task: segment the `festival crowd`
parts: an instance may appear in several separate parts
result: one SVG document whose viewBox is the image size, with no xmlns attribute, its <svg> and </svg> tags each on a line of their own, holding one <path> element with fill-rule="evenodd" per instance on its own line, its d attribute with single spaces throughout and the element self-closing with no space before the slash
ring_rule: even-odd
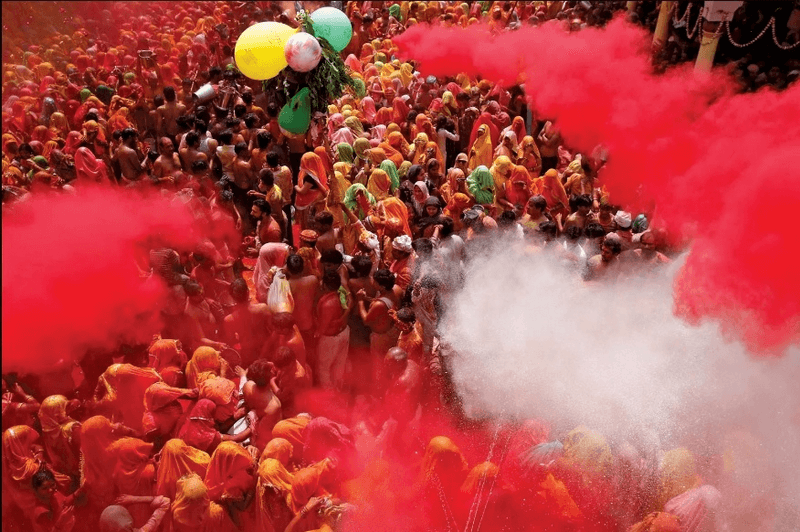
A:
<svg viewBox="0 0 800 532">
<path fill-rule="evenodd" d="M 451 376 L 453 352 L 441 339 L 439 329 L 473 259 L 515 244 L 528 255 L 549 254 L 586 283 L 607 282 L 669 264 L 665 231 L 652 227 L 653 213 L 626 212 L 600 185 L 605 152 L 575 153 L 554 122 L 527 108 L 522 87 L 504 88 L 481 79 L 423 77 L 412 62 L 400 62 L 392 38 L 413 24 L 469 25 L 483 22 L 499 33 L 526 23 L 574 23 L 574 8 L 604 24 L 626 2 L 608 2 L 595 14 L 572 2 L 348 2 L 343 7 L 353 24 L 353 39 L 342 55 L 355 83 L 323 113 L 315 112 L 307 134 L 293 135 L 280 128 L 277 114 L 286 100 L 279 81 L 257 82 L 242 77 L 233 64 L 234 38 L 254 21 L 275 20 L 297 25 L 279 2 L 179 3 L 119 4 L 128 22 L 109 26 L 111 12 L 98 9 L 94 23 L 77 19 L 75 31 L 3 50 L 3 214 L 38 194 L 80 195 L 83 184 L 175 198 L 199 219 L 235 226 L 235 238 L 207 238 L 191 251 L 153 246 L 140 266 L 144 283 L 158 277 L 170 291 L 151 345 L 86 356 L 72 391 L 44 397 L 28 375 L 3 374 L 3 531 L 227 531 L 394 530 L 539 530 L 722 531 L 723 497 L 713 484 L 718 472 L 678 442 L 670 449 L 652 441 L 613 441 L 585 426 L 552 433 L 544 417 L 495 426 L 464 418 Z M 459 433 L 482 434 L 496 451 L 485 460 L 459 447 Z"/>
</svg>

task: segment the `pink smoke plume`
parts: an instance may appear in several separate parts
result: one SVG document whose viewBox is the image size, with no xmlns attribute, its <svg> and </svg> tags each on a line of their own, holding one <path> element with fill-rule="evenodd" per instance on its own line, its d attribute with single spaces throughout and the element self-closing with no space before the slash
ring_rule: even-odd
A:
<svg viewBox="0 0 800 532">
<path fill-rule="evenodd" d="M 797 84 L 780 93 L 765 89 L 754 94 L 736 94 L 733 79 L 720 68 L 707 75 L 696 75 L 689 66 L 678 66 L 659 76 L 653 73 L 649 54 L 651 36 L 618 17 L 605 28 L 587 28 L 570 34 L 556 22 L 493 36 L 483 25 L 460 29 L 416 25 L 397 38 L 401 57 L 415 60 L 423 75 L 452 76 L 461 72 L 506 84 L 524 81 L 527 100 L 538 116 L 554 120 L 569 145 L 587 154 L 600 143 L 609 149 L 609 162 L 599 176 L 616 204 L 622 204 L 636 213 L 656 204 L 656 223 L 681 239 L 693 239 L 688 259 L 675 285 L 675 312 L 693 323 L 712 318 L 755 351 L 777 353 L 800 337 L 800 283 L 793 274 L 798 256 L 792 206 L 800 195 L 800 180 L 790 162 L 800 155 L 800 88 Z"/>
<path fill-rule="evenodd" d="M 175 245 L 190 246 L 195 242 L 194 223 L 188 210 L 159 197 L 142 197 L 114 189 L 80 190 L 79 196 L 57 195 L 35 195 L 3 218 L 2 344 L 3 352 L 3 372 L 16 371 L 24 373 L 45 372 L 78 360 L 90 349 L 113 349 L 125 342 L 147 342 L 159 328 L 159 308 L 165 292 L 164 285 L 156 277 L 145 283 L 135 257 L 141 254 L 140 246 L 156 236 Z"/>
</svg>

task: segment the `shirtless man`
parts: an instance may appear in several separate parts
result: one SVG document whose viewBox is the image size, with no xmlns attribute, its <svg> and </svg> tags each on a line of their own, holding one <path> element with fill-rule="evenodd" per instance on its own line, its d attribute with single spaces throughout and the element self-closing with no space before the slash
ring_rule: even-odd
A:
<svg viewBox="0 0 800 532">
<path fill-rule="evenodd" d="M 375 366 L 372 371 L 378 370 L 380 361 L 384 358 L 388 349 L 395 346 L 400 332 L 394 326 L 394 321 L 388 312 L 397 306 L 397 301 L 393 289 L 395 282 L 395 276 L 389 270 L 379 269 L 373 275 L 373 282 L 377 291 L 375 298 L 369 298 L 365 290 L 361 289 L 355 294 L 358 302 L 358 312 L 365 325 L 370 328 L 370 349 L 372 362 Z"/>
<path fill-rule="evenodd" d="M 167 137 L 161 137 L 159 141 L 159 156 L 153 164 L 153 180 L 159 184 L 174 184 L 175 180 L 174 173 L 180 171 L 181 167 L 179 156 L 174 150 L 173 142 Z"/>
<path fill-rule="evenodd" d="M 348 326 L 349 315 L 352 308 L 352 301 L 349 297 L 347 307 L 343 309 L 339 294 L 341 283 L 340 275 L 334 270 L 326 270 L 323 275 L 322 284 L 323 293 L 316 306 L 316 312 L 318 323 L 315 333 L 317 340 L 317 363 L 315 371 L 320 386 L 341 389 L 343 380 L 349 345 L 350 330 Z"/>
<path fill-rule="evenodd" d="M 238 278 L 231 283 L 230 292 L 235 305 L 232 312 L 224 318 L 222 336 L 225 342 L 229 345 L 239 344 L 239 350 L 242 362 L 245 367 L 257 359 L 262 348 L 265 344 L 269 336 L 270 313 L 267 305 L 263 303 L 255 303 L 250 301 L 249 287 L 244 279 Z"/>
<path fill-rule="evenodd" d="M 122 131 L 121 136 L 122 142 L 116 152 L 115 156 L 120 166 L 122 180 L 124 184 L 128 184 L 141 181 L 145 174 L 144 158 L 140 158 L 137 142 L 137 132 L 132 128 L 127 128 Z"/>
<path fill-rule="evenodd" d="M 562 230 L 565 231 L 571 227 L 578 227 L 584 230 L 589 220 L 589 216 L 592 203 L 591 197 L 587 195 L 579 195 L 574 200 L 574 204 L 576 211 L 570 214 L 567 218 Z"/>
<path fill-rule="evenodd" d="M 551 121 L 547 121 L 543 127 L 537 138 L 542 161 L 542 174 L 550 169 L 556 169 L 558 164 L 558 148 L 562 140 L 560 133 Z"/>
<path fill-rule="evenodd" d="M 200 143 L 200 135 L 195 131 L 190 131 L 185 135 L 186 146 L 179 150 L 180 159 L 185 170 L 188 171 L 192 168 L 192 163 L 199 160 L 208 162 L 208 156 L 198 150 Z"/>
<path fill-rule="evenodd" d="M 314 340 L 314 310 L 319 288 L 319 282 L 316 276 L 304 272 L 305 262 L 301 256 L 294 254 L 287 257 L 286 268 L 287 278 L 295 304 L 293 315 L 295 323 L 303 338 L 307 356 L 311 365 L 315 367 L 312 347 Z"/>
<path fill-rule="evenodd" d="M 256 237 L 254 241 L 255 250 L 259 250 L 263 244 L 274 242 L 281 242 L 282 236 L 280 226 L 271 215 L 272 211 L 269 203 L 262 199 L 258 199 L 253 202 L 250 214 L 253 220 L 256 221 Z M 246 243 L 250 243 L 250 238 L 249 236 Z"/>
<path fill-rule="evenodd" d="M 405 426 L 416 414 L 420 404 L 422 387 L 422 370 L 418 363 L 409 359 L 408 353 L 399 347 L 390 348 L 383 360 L 383 374 L 386 387 L 384 399 L 386 404 L 392 405 L 392 416 L 398 423 L 398 428 Z"/>
<path fill-rule="evenodd" d="M 270 385 L 273 369 L 273 364 L 263 359 L 255 360 L 248 368 L 246 374 L 248 381 L 243 385 L 242 393 L 247 409 L 255 414 L 256 420 L 255 424 L 252 428 L 251 444 L 262 451 L 272 436 L 272 428 L 282 417 L 281 402 L 274 393 Z"/>
<path fill-rule="evenodd" d="M 320 211 L 315 215 L 314 220 L 315 225 L 318 236 L 316 247 L 319 252 L 323 253 L 328 250 L 333 250 L 336 248 L 337 240 L 337 235 L 333 228 L 334 219 L 332 214 L 328 211 Z"/>
<path fill-rule="evenodd" d="M 273 392 L 277 395 L 281 402 L 284 418 L 293 417 L 297 413 L 294 408 L 294 400 L 297 392 L 310 387 L 311 383 L 310 375 L 306 370 L 305 366 L 299 363 L 294 356 L 290 348 L 286 347 L 279 347 L 276 353 L 274 363 L 277 375 L 272 379 L 272 386 Z"/>
<path fill-rule="evenodd" d="M 156 109 L 156 131 L 158 136 L 165 136 L 174 140 L 178 132 L 177 118 L 186 112 L 186 107 L 184 104 L 177 102 L 175 89 L 171 86 L 166 86 L 163 91 L 165 103 Z"/>
<path fill-rule="evenodd" d="M 276 151 L 269 151 L 266 157 L 266 168 L 273 172 L 274 182 L 281 190 L 283 205 L 283 210 L 287 225 L 291 222 L 291 200 L 293 192 L 292 176 L 291 171 L 288 167 L 280 164 L 280 154 Z M 292 231 L 286 231 L 286 235 L 289 245 L 293 245 L 293 235 Z"/>
<path fill-rule="evenodd" d="M 607 236 L 604 241 L 601 248 L 601 253 L 590 258 L 588 263 L 588 267 L 586 271 L 585 280 L 596 280 L 613 277 L 614 272 L 618 270 L 619 261 L 618 256 L 622 250 L 622 246 L 618 238 L 610 238 Z"/>
<path fill-rule="evenodd" d="M 292 313 L 276 313 L 272 317 L 272 332 L 267 341 L 263 345 L 261 350 L 260 357 L 269 360 L 274 360 L 277 350 L 281 347 L 287 347 L 291 350 L 297 361 L 302 364 L 306 364 L 306 348 L 299 330 L 295 324 Z"/>
</svg>

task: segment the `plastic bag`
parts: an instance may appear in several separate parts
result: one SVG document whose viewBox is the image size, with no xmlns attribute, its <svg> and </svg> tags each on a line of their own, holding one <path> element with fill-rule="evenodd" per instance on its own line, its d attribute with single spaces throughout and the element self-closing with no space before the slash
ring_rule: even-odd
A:
<svg viewBox="0 0 800 532">
<path fill-rule="evenodd" d="M 310 92 L 308 88 L 304 87 L 296 94 L 291 99 L 283 108 L 278 117 L 279 126 L 291 134 L 301 134 L 306 132 L 310 126 L 311 114 Z"/>
<path fill-rule="evenodd" d="M 275 274 L 269 289 L 267 298 L 267 302 L 269 309 L 272 313 L 292 313 L 294 309 L 294 301 L 291 293 L 290 286 L 282 270 L 278 270 Z"/>
</svg>

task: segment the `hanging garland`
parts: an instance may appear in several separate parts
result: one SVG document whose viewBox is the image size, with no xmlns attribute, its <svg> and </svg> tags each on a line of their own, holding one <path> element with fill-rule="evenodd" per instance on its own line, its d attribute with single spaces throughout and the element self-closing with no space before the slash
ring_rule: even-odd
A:
<svg viewBox="0 0 800 532">
<path fill-rule="evenodd" d="M 349 74 L 349 70 L 344 63 L 339 53 L 334 50 L 325 38 L 315 36 L 313 28 L 313 22 L 307 12 L 301 10 L 297 15 L 297 19 L 300 23 L 303 30 L 316 38 L 319 42 L 322 49 L 322 57 L 317 67 L 306 73 L 295 72 L 288 65 L 285 70 L 291 71 L 290 75 L 301 80 L 301 86 L 308 86 L 310 93 L 310 99 L 312 112 L 326 112 L 329 101 L 339 98 L 345 91 L 349 87 L 355 90 L 355 81 Z M 283 89 L 288 101 L 292 96 L 289 83 L 284 78 Z"/>
</svg>

